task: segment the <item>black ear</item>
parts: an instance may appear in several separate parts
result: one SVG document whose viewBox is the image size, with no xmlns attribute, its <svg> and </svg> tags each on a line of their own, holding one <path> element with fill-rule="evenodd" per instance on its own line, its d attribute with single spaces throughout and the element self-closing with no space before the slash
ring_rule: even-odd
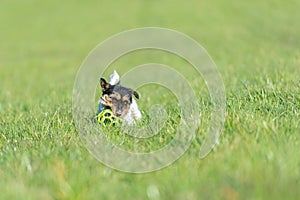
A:
<svg viewBox="0 0 300 200">
<path fill-rule="evenodd" d="M 136 91 L 132 90 L 132 95 L 133 95 L 138 99 L 139 99 L 139 95 Z"/>
<path fill-rule="evenodd" d="M 102 89 L 102 91 L 105 91 L 109 89 L 111 85 L 109 83 L 108 84 L 104 78 L 100 78 L 100 85 Z"/>
</svg>

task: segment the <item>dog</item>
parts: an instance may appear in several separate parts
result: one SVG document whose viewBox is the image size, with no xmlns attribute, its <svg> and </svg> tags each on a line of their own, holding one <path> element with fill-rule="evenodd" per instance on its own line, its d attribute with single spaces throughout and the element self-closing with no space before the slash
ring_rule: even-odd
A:
<svg viewBox="0 0 300 200">
<path fill-rule="evenodd" d="M 137 104 L 133 96 L 137 99 L 139 99 L 139 95 L 137 92 L 130 88 L 125 87 L 120 84 L 120 78 L 117 72 L 115 70 L 110 77 L 110 82 L 108 83 L 104 78 L 100 78 L 100 84 L 102 91 L 102 96 L 100 96 L 98 113 L 105 109 L 111 109 L 114 115 L 121 118 L 129 125 L 133 124 L 137 120 L 141 120 L 142 116 Z"/>
</svg>

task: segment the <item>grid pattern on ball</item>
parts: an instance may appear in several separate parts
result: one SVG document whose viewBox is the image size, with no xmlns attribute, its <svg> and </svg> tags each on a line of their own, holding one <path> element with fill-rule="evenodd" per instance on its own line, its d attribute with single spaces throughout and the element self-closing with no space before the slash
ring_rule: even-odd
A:
<svg viewBox="0 0 300 200">
<path fill-rule="evenodd" d="M 114 126 L 118 124 L 118 118 L 113 114 L 111 110 L 107 109 L 104 110 L 100 113 L 99 114 L 97 117 L 97 119 L 99 123 L 100 124 L 104 126 Z"/>
</svg>

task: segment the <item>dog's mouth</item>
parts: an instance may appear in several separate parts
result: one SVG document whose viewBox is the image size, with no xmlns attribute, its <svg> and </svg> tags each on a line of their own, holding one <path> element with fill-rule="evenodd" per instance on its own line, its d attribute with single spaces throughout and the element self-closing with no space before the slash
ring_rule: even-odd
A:
<svg viewBox="0 0 300 200">
<path fill-rule="evenodd" d="M 116 111 L 114 112 L 113 110 L 114 115 L 121 118 L 125 116 L 127 113 L 126 111 Z"/>
<path fill-rule="evenodd" d="M 123 117 L 122 113 L 116 113 L 114 114 L 118 117 Z"/>
</svg>

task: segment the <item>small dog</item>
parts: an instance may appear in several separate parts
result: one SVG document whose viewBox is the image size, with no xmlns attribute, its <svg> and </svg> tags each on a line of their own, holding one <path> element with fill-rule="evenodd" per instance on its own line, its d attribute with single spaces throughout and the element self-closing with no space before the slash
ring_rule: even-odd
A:
<svg viewBox="0 0 300 200">
<path fill-rule="evenodd" d="M 102 91 L 102 95 L 99 101 L 99 108 L 98 113 L 105 109 L 111 109 L 114 114 L 115 115 L 121 118 L 130 125 L 134 123 L 135 120 L 140 120 L 142 117 L 141 113 L 135 100 L 133 96 L 139 99 L 139 94 L 135 91 L 129 88 L 120 85 L 120 78 L 117 72 L 115 70 L 114 72 L 110 77 L 110 81 L 109 83 L 103 78 L 100 79 L 100 84 Z"/>
</svg>

